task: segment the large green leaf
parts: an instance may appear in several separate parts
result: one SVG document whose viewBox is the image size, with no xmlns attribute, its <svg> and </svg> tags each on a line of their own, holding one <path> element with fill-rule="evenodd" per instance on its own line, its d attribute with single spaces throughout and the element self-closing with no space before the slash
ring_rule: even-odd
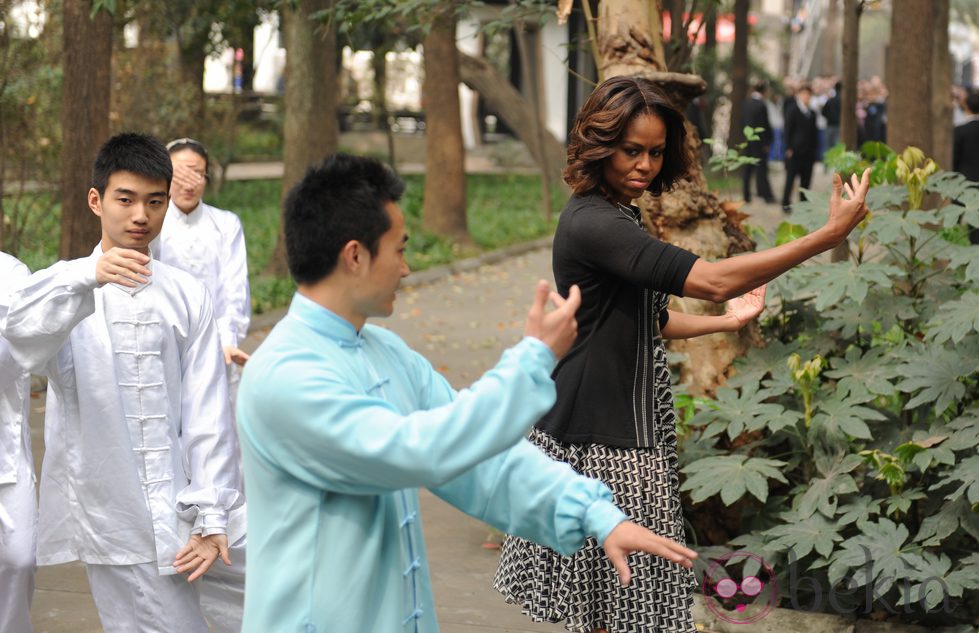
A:
<svg viewBox="0 0 979 633">
<path fill-rule="evenodd" d="M 824 319 L 819 328 L 834 335 L 839 334 L 848 339 L 853 338 L 859 329 L 865 333 L 873 330 L 876 323 L 884 331 L 890 330 L 900 320 L 920 318 L 922 312 L 914 306 L 913 298 L 902 295 L 895 295 L 890 291 L 882 292 L 872 286 L 863 302 L 859 303 L 846 301 L 831 306 L 822 312 Z"/>
<path fill-rule="evenodd" d="M 974 455 L 961 461 L 938 482 L 930 487 L 932 491 L 940 489 L 948 485 L 961 484 L 956 490 L 944 497 L 948 500 L 953 501 L 965 494 L 968 502 L 974 506 L 979 503 L 979 455 Z"/>
<path fill-rule="evenodd" d="M 903 392 L 915 394 L 905 407 L 911 409 L 926 403 L 934 403 L 936 413 L 941 414 L 952 404 L 958 402 L 965 394 L 965 385 L 959 380 L 971 374 L 977 369 L 977 360 L 949 349 L 935 345 L 916 345 L 901 352 L 906 362 L 900 366 L 899 371 L 905 378 L 896 385 L 897 389 Z"/>
<path fill-rule="evenodd" d="M 943 258 L 948 260 L 948 266 L 953 269 L 964 269 L 964 274 L 966 282 L 975 282 L 979 281 L 979 245 L 974 245 L 964 246 L 942 241 L 941 252 Z"/>
<path fill-rule="evenodd" d="M 718 388 L 712 407 L 697 414 L 691 421 L 692 425 L 708 424 L 703 434 L 710 438 L 726 430 L 729 439 L 734 439 L 745 431 L 756 431 L 767 427 L 773 432 L 796 423 L 802 417 L 798 411 L 784 409 L 781 405 L 764 402 L 771 394 L 758 390 L 758 384 L 750 383 L 743 386 L 740 391 L 726 387 Z"/>
<path fill-rule="evenodd" d="M 864 235 L 874 239 L 879 243 L 886 246 L 906 242 L 909 237 L 920 237 L 922 232 L 921 224 L 912 216 L 895 211 L 875 213 L 864 230 Z"/>
<path fill-rule="evenodd" d="M 837 521 L 839 525 L 843 526 L 853 523 L 864 523 L 872 516 L 880 515 L 882 500 L 878 499 L 874 499 L 866 495 L 863 495 L 854 499 L 849 503 L 838 507 L 837 512 Z"/>
<path fill-rule="evenodd" d="M 908 576 L 916 583 L 899 585 L 899 605 L 923 604 L 926 610 L 934 609 L 950 597 L 961 597 L 965 589 L 979 589 L 979 567 L 968 565 L 951 572 L 952 560 L 944 554 L 936 555 L 927 551 L 920 554 L 910 554 L 908 559 L 912 567 Z"/>
<path fill-rule="evenodd" d="M 951 503 L 942 504 L 938 512 L 924 518 L 920 528 L 914 540 L 925 546 L 939 546 L 945 539 L 954 534 L 960 529 L 969 534 L 977 541 L 979 541 L 979 513 L 973 511 L 965 497 L 960 497 Z"/>
<path fill-rule="evenodd" d="M 925 339 L 940 344 L 950 340 L 954 343 L 958 343 L 967 336 L 979 330 L 979 292 L 971 291 L 963 294 L 959 299 L 945 303 L 940 307 L 935 315 L 927 324 L 928 331 Z"/>
<path fill-rule="evenodd" d="M 840 526 L 819 514 L 805 516 L 787 513 L 782 518 L 787 522 L 773 527 L 762 533 L 771 540 L 771 545 L 786 549 L 792 549 L 797 559 L 802 559 L 815 549 L 822 557 L 828 557 L 833 551 L 835 542 L 841 541 L 843 537 L 839 534 Z"/>
<path fill-rule="evenodd" d="M 788 482 L 778 469 L 786 465 L 784 461 L 761 458 L 752 458 L 745 455 L 725 455 L 701 459 L 686 466 L 682 471 L 689 476 L 680 489 L 690 491 L 693 502 L 699 502 L 719 493 L 724 504 L 730 505 L 749 492 L 763 503 L 768 497 L 768 479 L 775 479 L 784 483 Z"/>
<path fill-rule="evenodd" d="M 855 346 L 848 349 L 844 358 L 831 358 L 831 369 L 824 372 L 825 376 L 839 380 L 837 389 L 849 393 L 861 387 L 876 395 L 891 395 L 894 391 L 892 380 L 899 376 L 897 359 L 891 355 L 886 347 L 880 346 L 872 348 L 865 353 Z"/>
<path fill-rule="evenodd" d="M 874 210 L 876 215 L 888 213 L 887 209 L 897 208 L 902 206 L 908 196 L 907 188 L 900 185 L 891 185 L 883 184 L 871 188 L 868 193 L 866 201 L 869 208 Z"/>
<path fill-rule="evenodd" d="M 794 342 L 786 344 L 778 340 L 770 341 L 764 348 L 753 348 L 744 356 L 735 361 L 735 375 L 727 381 L 728 386 L 735 387 L 743 386 L 749 383 L 757 383 L 768 374 L 778 372 L 787 373 L 785 361 L 793 353 L 799 351 L 799 342 Z"/>
<path fill-rule="evenodd" d="M 852 586 L 861 587 L 879 580 L 879 584 L 875 585 L 879 594 L 883 595 L 893 586 L 895 579 L 905 577 L 910 563 L 905 546 L 909 533 L 905 526 L 896 524 L 888 519 L 880 518 L 877 522 L 861 524 L 862 533 L 844 541 L 831 558 L 828 574 L 830 582 L 834 584 L 844 577 L 852 569 Z"/>
<path fill-rule="evenodd" d="M 943 447 L 953 451 L 970 451 L 974 453 L 979 445 L 979 405 L 974 405 L 952 421 L 946 423 L 940 420 L 935 421 L 930 428 L 929 435 L 948 435 L 948 440 L 943 443 Z"/>
<path fill-rule="evenodd" d="M 901 274 L 901 270 L 892 265 L 879 263 L 866 263 L 855 266 L 848 261 L 828 264 L 820 264 L 808 267 L 813 274 L 810 283 L 810 290 L 815 294 L 814 305 L 819 311 L 845 300 L 861 303 L 867 295 L 869 288 L 873 286 L 879 290 L 889 289 L 893 283 L 892 278 Z"/>
<path fill-rule="evenodd" d="M 838 390 L 831 398 L 820 400 L 815 408 L 817 412 L 812 421 L 812 434 L 816 436 L 821 435 L 829 439 L 843 439 L 847 436 L 863 439 L 871 439 L 873 436 L 866 422 L 886 419 L 885 415 L 874 409 L 862 405 L 866 401 L 863 397 L 853 396 Z"/>
<path fill-rule="evenodd" d="M 858 455 L 848 454 L 844 456 L 838 456 L 833 462 L 825 463 L 821 460 L 817 460 L 817 467 L 824 477 L 812 479 L 808 484 L 807 489 L 798 505 L 799 516 L 806 517 L 810 516 L 817 511 L 828 518 L 833 519 L 836 513 L 839 495 L 853 493 L 858 491 L 857 485 L 850 473 L 862 464 L 862 460 Z"/>
<path fill-rule="evenodd" d="M 922 490 L 915 488 L 910 489 L 906 489 L 895 495 L 890 496 L 886 500 L 886 514 L 893 516 L 898 513 L 907 513 L 912 503 L 919 500 L 927 498 L 927 496 Z"/>
</svg>

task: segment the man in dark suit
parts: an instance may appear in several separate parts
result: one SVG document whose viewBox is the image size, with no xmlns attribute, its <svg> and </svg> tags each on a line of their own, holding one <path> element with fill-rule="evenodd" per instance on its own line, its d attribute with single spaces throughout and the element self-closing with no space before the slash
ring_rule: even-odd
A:
<svg viewBox="0 0 979 633">
<path fill-rule="evenodd" d="M 963 123 L 955 127 L 953 139 L 953 170 L 962 174 L 971 181 L 979 182 L 979 91 L 971 90 L 966 97 L 964 104 L 967 116 Z M 979 244 L 979 228 L 973 228 L 970 237 L 973 244 Z"/>
<path fill-rule="evenodd" d="M 756 175 L 756 193 L 764 199 L 766 203 L 774 203 L 775 199 L 769 183 L 767 159 L 773 136 L 768 114 L 765 98 L 766 86 L 764 82 L 758 82 L 749 98 L 745 100 L 742 109 L 742 114 L 744 125 L 763 129 L 758 135 L 760 140 L 748 142 L 745 154 L 760 160 L 756 165 L 745 164 L 742 169 L 743 191 L 743 199 L 747 202 L 751 202 L 751 184 L 752 174 Z"/>
<path fill-rule="evenodd" d="M 782 199 L 782 204 L 785 211 L 790 211 L 791 197 L 794 181 L 798 175 L 801 188 L 809 188 L 818 149 L 818 131 L 816 114 L 810 107 L 812 92 L 810 85 L 804 82 L 799 88 L 794 98 L 786 105 L 784 130 L 786 149 L 785 154 L 786 176 Z M 805 200 L 804 194 L 800 192 L 800 199 Z"/>
</svg>

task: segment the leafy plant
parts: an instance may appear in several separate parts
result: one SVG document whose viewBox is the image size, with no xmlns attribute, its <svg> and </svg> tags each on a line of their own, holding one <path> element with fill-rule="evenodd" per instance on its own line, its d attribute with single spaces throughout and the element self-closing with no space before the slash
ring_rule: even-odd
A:
<svg viewBox="0 0 979 633">
<path fill-rule="evenodd" d="M 973 621 L 979 611 L 979 367 L 979 246 L 962 243 L 962 227 L 979 227 L 979 188 L 960 175 L 942 172 L 915 147 L 897 155 L 881 143 L 866 144 L 860 154 L 834 148 L 828 160 L 856 171 L 870 166 L 876 184 L 867 199 L 873 216 L 851 234 L 849 260 L 833 263 L 812 263 L 793 270 L 769 285 L 775 307 L 763 325 L 769 340 L 767 348 L 754 350 L 736 364 L 737 374 L 685 423 L 681 459 L 686 479 L 682 486 L 696 503 L 717 496 L 723 504 L 741 508 L 743 531 L 731 544 L 765 556 L 780 572 L 779 586 L 788 586 L 785 568 L 797 565 L 819 584 L 811 594 L 865 588 L 874 601 L 868 610 L 898 612 L 907 620 L 949 624 Z M 783 225 L 771 241 L 782 243 L 816 228 L 825 220 L 828 197 L 814 193 L 793 214 L 794 225 Z M 934 208 L 921 209 L 923 201 L 935 201 Z"/>
</svg>

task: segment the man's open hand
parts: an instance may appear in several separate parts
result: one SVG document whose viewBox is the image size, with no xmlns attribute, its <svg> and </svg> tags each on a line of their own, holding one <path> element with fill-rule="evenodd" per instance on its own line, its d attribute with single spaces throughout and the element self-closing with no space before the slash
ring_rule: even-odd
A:
<svg viewBox="0 0 979 633">
<path fill-rule="evenodd" d="M 550 348 L 558 359 L 562 358 L 570 348 L 577 335 L 577 323 L 574 315 L 581 303 L 580 291 L 577 285 L 571 287 L 567 299 L 560 296 L 557 292 L 551 291 L 548 283 L 544 280 L 540 280 L 537 285 L 534 301 L 529 311 L 524 335 L 538 338 Z M 550 312 L 546 312 L 546 306 L 549 300 L 555 307 Z"/>
<path fill-rule="evenodd" d="M 607 556 L 617 571 L 620 582 L 623 586 L 628 586 L 631 580 L 631 573 L 627 561 L 627 557 L 631 552 L 642 551 L 669 560 L 687 568 L 693 568 L 693 559 L 698 558 L 695 552 L 669 539 L 657 535 L 644 527 L 630 521 L 624 521 L 615 527 L 608 535 L 603 545 Z"/>
</svg>

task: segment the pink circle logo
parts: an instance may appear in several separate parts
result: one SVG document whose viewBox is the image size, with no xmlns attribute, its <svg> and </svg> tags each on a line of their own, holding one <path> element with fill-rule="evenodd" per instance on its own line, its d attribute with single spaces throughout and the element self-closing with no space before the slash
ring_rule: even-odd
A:
<svg viewBox="0 0 979 633">
<path fill-rule="evenodd" d="M 747 624 L 759 621 L 767 615 L 776 603 L 778 598 L 777 581 L 772 567 L 762 558 L 749 552 L 733 552 L 712 560 L 704 576 L 702 588 L 707 608 L 715 615 L 723 621 L 735 624 Z"/>
</svg>

